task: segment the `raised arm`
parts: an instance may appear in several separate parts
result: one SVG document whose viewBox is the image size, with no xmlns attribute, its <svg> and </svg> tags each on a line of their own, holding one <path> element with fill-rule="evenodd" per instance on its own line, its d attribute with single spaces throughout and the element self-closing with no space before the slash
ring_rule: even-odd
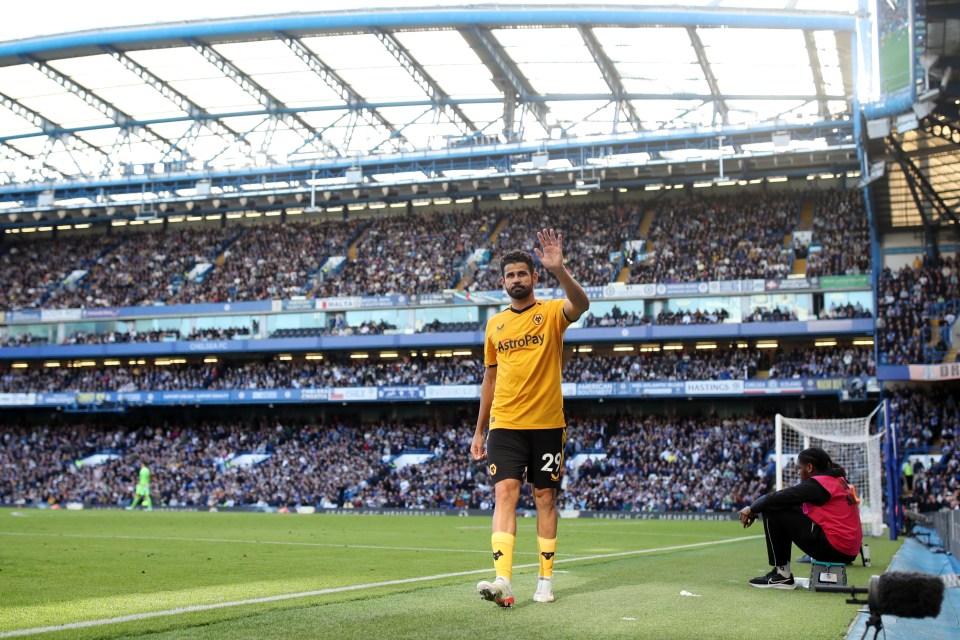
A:
<svg viewBox="0 0 960 640">
<path fill-rule="evenodd" d="M 575 322 L 589 309 L 590 303 L 585 291 L 564 266 L 562 248 L 562 234 L 557 234 L 554 229 L 544 229 L 536 234 L 543 250 L 534 247 L 534 252 L 545 268 L 559 280 L 567 299 L 563 308 L 564 315 L 571 322 Z"/>
</svg>

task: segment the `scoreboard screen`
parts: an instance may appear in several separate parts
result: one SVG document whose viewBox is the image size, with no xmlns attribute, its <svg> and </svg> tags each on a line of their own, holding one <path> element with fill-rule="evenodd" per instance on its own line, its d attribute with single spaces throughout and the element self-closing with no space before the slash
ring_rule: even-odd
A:
<svg viewBox="0 0 960 640">
<path fill-rule="evenodd" d="M 877 0 L 876 24 L 877 34 L 877 48 L 879 79 L 879 93 L 882 100 L 910 91 L 914 85 L 912 75 L 913 67 L 913 0 Z"/>
</svg>

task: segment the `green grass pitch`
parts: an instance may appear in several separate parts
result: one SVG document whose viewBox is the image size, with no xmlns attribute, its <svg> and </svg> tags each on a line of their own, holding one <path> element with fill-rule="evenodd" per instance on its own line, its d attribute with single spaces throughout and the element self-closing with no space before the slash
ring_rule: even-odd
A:
<svg viewBox="0 0 960 640">
<path fill-rule="evenodd" d="M 898 31 L 881 38 L 879 54 L 880 78 L 880 92 L 882 97 L 895 94 L 908 88 L 910 84 L 911 59 L 910 50 L 909 32 Z"/>
<path fill-rule="evenodd" d="M 506 611 L 477 598 L 475 582 L 493 576 L 489 547 L 490 518 L 288 514 L 13 510 L 0 508 L 0 638 L 25 636 L 45 638 L 329 638 L 637 638 L 843 638 L 858 611 L 839 594 L 751 589 L 745 581 L 767 570 L 760 523 L 745 531 L 737 522 L 653 521 L 561 519 L 555 581 L 556 603 L 539 605 L 531 601 L 537 574 L 535 519 L 520 518 L 514 578 L 517 607 Z M 883 572 L 899 543 L 870 538 L 874 568 L 848 567 L 849 583 L 864 587 L 871 574 Z M 794 564 L 794 575 L 809 576 L 809 565 Z M 40 628 L 88 624 L 44 631 Z"/>
</svg>

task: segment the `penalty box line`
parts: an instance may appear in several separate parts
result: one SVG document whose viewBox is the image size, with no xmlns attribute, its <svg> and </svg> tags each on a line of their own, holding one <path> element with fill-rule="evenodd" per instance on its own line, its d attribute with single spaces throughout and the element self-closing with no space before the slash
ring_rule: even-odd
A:
<svg viewBox="0 0 960 640">
<path fill-rule="evenodd" d="M 260 597 L 227 602 L 188 606 L 152 612 L 146 612 L 116 617 L 0 632 L 0 638 L 9 638 L 46 633 L 96 627 L 145 620 L 160 617 L 207 611 L 225 608 L 284 601 L 288 600 L 356 591 L 381 587 L 407 584 L 489 573 L 490 567 L 482 569 L 344 586 L 318 590 Z M 647 549 L 557 559 L 556 563 L 561 564 L 683 550 L 734 543 L 762 538 L 759 535 Z M 515 565 L 514 569 L 522 569 L 538 567 L 539 563 Z"/>
</svg>

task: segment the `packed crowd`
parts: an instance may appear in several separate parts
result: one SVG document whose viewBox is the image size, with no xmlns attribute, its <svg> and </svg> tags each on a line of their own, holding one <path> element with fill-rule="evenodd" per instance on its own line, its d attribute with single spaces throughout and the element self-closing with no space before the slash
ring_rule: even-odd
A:
<svg viewBox="0 0 960 640">
<path fill-rule="evenodd" d="M 757 307 L 750 314 L 744 317 L 743 322 L 768 322 L 797 321 L 798 319 L 797 314 L 792 310 L 781 310 L 778 306 L 771 309 L 764 307 Z"/>
<path fill-rule="evenodd" d="M 906 503 L 915 505 L 921 511 L 933 511 L 943 508 L 960 508 L 960 453 L 957 448 L 960 431 L 960 390 L 955 386 L 902 386 L 892 389 L 888 394 L 890 419 L 898 434 L 901 445 L 900 452 L 903 457 L 918 455 L 928 463 L 914 466 L 913 490 L 903 497 Z"/>
<path fill-rule="evenodd" d="M 595 316 L 592 311 L 589 311 L 581 318 L 582 328 L 610 327 L 649 326 L 653 320 L 645 314 L 634 311 L 623 312 L 616 304 L 610 312 L 607 312 L 600 316 Z"/>
<path fill-rule="evenodd" d="M 672 310 L 668 309 L 662 310 L 653 318 L 635 311 L 624 312 L 615 305 L 611 311 L 597 317 L 590 311 L 583 317 L 582 324 L 583 328 L 607 327 L 645 326 L 652 325 L 668 326 L 714 324 L 723 323 L 731 317 L 727 309 L 713 310 Z"/>
<path fill-rule="evenodd" d="M 755 377 L 764 355 L 759 350 L 742 349 L 695 352 L 683 351 L 642 352 L 636 355 L 608 356 L 576 353 L 566 362 L 563 372 L 564 380 L 574 382 L 635 382 L 661 380 L 672 381 L 705 380 L 741 380 Z"/>
<path fill-rule="evenodd" d="M 382 321 L 366 321 L 354 326 L 346 324 L 342 316 L 335 317 L 326 327 L 311 327 L 292 329 L 279 329 L 270 334 L 270 338 L 278 339 L 285 338 L 336 336 L 346 336 L 381 335 L 388 332 L 396 332 L 398 326 Z"/>
<path fill-rule="evenodd" d="M 844 191 L 821 191 L 816 193 L 815 210 L 811 247 L 819 246 L 821 250 L 808 252 L 806 274 L 809 276 L 869 274 L 871 269 L 871 243 L 868 220 L 862 190 L 852 189 Z"/>
<path fill-rule="evenodd" d="M 546 228 L 554 228 L 562 233 L 565 264 L 582 286 L 601 286 L 617 280 L 620 265 L 618 260 L 611 260 L 611 253 L 619 253 L 626 241 L 634 239 L 640 216 L 633 207 L 601 206 L 588 204 L 546 208 L 538 207 L 517 209 L 506 213 L 505 220 L 491 247 L 492 261 L 484 268 L 479 268 L 470 273 L 464 287 L 468 290 L 499 290 L 499 256 L 511 250 L 520 249 L 532 253 L 537 244 L 536 234 Z M 541 286 L 558 286 L 558 282 L 537 263 Z"/>
<path fill-rule="evenodd" d="M 407 217 L 385 218 L 374 221 L 361 237 L 356 248 L 358 258 L 349 261 L 337 278 L 323 282 L 316 293 L 317 297 L 402 294 L 407 295 L 435 293 L 456 287 L 461 279 L 468 259 L 475 249 L 485 247 L 497 221 L 497 213 L 458 212 L 454 213 L 426 213 L 417 215 L 414 222 Z"/>
<path fill-rule="evenodd" d="M 800 199 L 797 193 L 779 194 L 740 194 L 718 197 L 689 197 L 685 195 L 657 204 L 648 236 L 645 259 L 634 262 L 629 277 L 629 283 L 665 283 L 786 277 L 790 273 L 792 252 L 783 248 L 786 235 L 793 229 L 798 219 Z"/>
<path fill-rule="evenodd" d="M 785 353 L 778 351 L 777 356 L 769 365 L 768 374 L 770 378 L 794 379 L 807 377 L 826 378 L 876 376 L 876 366 L 872 348 L 867 346 L 839 347 L 813 347 L 798 349 Z"/>
<path fill-rule="evenodd" d="M 680 417 L 648 416 L 642 419 L 628 416 L 584 420 L 571 429 L 572 459 L 576 459 L 577 447 L 582 451 L 601 451 L 607 456 L 597 460 L 588 459 L 573 470 L 561 499 L 563 508 L 605 511 L 735 511 L 772 487 L 768 455 L 773 446 L 773 417 L 750 415 L 726 417 Z"/>
<path fill-rule="evenodd" d="M 140 461 L 151 466 L 154 476 L 154 501 L 156 506 L 276 506 L 446 508 L 492 508 L 494 499 L 483 464 L 468 457 L 472 429 L 461 428 L 468 419 L 457 411 L 443 411 L 424 418 L 362 420 L 345 416 L 307 423 L 281 417 L 253 417 L 251 423 L 213 418 L 197 419 L 142 418 L 146 423 L 90 422 L 0 426 L 0 504 L 83 502 L 92 505 L 128 505 Z M 772 486 L 773 419 L 762 415 L 702 416 L 602 414 L 568 411 L 567 470 L 561 500 L 562 508 L 625 511 L 735 511 Z M 923 511 L 960 507 L 960 457 L 956 448 L 960 417 L 956 389 L 901 387 L 890 392 L 890 416 L 899 431 L 902 455 L 924 454 L 906 501 Z M 396 458 L 403 453 L 420 453 L 427 460 L 404 466 Z M 524 491 L 520 508 L 532 508 L 532 495 Z M 107 455 L 105 463 L 83 462 L 96 453 Z M 261 454 L 246 464 L 241 454 Z"/>
<path fill-rule="evenodd" d="M 31 307 L 52 306 L 45 303 L 51 289 L 57 287 L 75 271 L 92 269 L 99 258 L 116 246 L 116 239 L 102 234 L 85 236 L 61 237 L 51 241 L 11 243 L 0 254 L 0 310 L 12 310 Z"/>
<path fill-rule="evenodd" d="M 253 329 L 244 327 L 229 327 L 227 328 L 213 328 L 195 329 L 185 336 L 177 329 L 142 331 L 133 330 L 125 332 L 116 331 L 103 333 L 98 333 L 78 331 L 70 334 L 63 343 L 69 345 L 139 343 L 162 342 L 186 340 L 187 341 L 227 340 L 251 337 Z"/>
<path fill-rule="evenodd" d="M 829 308 L 822 309 L 820 315 L 820 319 L 844 319 L 867 318 L 872 318 L 873 316 L 869 309 L 864 308 L 858 301 L 856 304 L 846 303 L 848 304 L 840 304 L 832 303 Z"/>
<path fill-rule="evenodd" d="M 459 286 L 471 290 L 498 290 L 498 258 L 504 251 L 536 247 L 536 231 L 553 226 L 564 234 L 566 264 L 581 284 L 601 286 L 617 280 L 633 258 L 625 252 L 626 242 L 638 239 L 640 212 L 632 205 L 581 204 L 457 213 L 417 212 L 407 216 L 339 221 L 292 221 L 135 231 L 11 243 L 0 256 L 0 309 L 102 307 L 276 299 L 303 295 L 318 297 L 430 293 Z M 831 191 L 805 197 L 795 193 L 747 194 L 710 198 L 682 196 L 658 205 L 648 237 L 648 258 L 632 264 L 628 282 L 678 282 L 782 277 L 788 274 L 793 253 L 782 245 L 794 226 L 801 197 L 817 198 L 814 244 L 823 247 L 822 253 L 811 252 L 809 274 L 862 273 L 869 267 L 869 242 L 861 242 L 866 224 L 858 194 Z M 556 286 L 553 277 L 540 270 L 544 286 Z M 344 257 L 344 264 L 332 268 L 329 258 Z"/>
<path fill-rule="evenodd" d="M 467 454 L 473 432 L 440 418 L 428 421 L 379 420 L 371 423 L 335 419 L 321 424 L 299 424 L 276 421 L 253 425 L 222 421 L 123 427 L 112 424 L 67 424 L 32 427 L 3 427 L 0 431 L 0 504 L 83 502 L 90 505 L 128 505 L 140 461 L 152 468 L 154 506 L 230 506 L 249 505 L 341 507 L 492 508 L 493 496 L 482 460 L 474 463 Z M 566 458 L 570 463 L 562 503 L 565 508 L 631 511 L 733 511 L 768 487 L 766 453 L 772 445 L 772 419 L 753 416 L 734 418 L 700 417 L 680 418 L 615 416 L 607 418 L 570 418 Z M 411 450 L 428 454 L 429 461 L 405 466 L 394 465 L 394 457 Z M 258 465 L 233 464 L 239 453 L 259 453 L 269 457 Z M 83 464 L 83 460 L 96 452 L 118 456 L 102 464 Z M 586 453 L 607 455 L 603 461 L 579 463 Z M 532 497 L 525 491 L 521 508 L 532 508 Z"/>
<path fill-rule="evenodd" d="M 934 387 L 929 388 L 901 386 L 891 390 L 889 394 L 891 420 L 896 424 L 904 449 L 908 451 L 917 450 L 941 444 L 954 446 L 960 430 L 960 401 L 955 393 L 956 389 L 949 387 L 944 388 Z"/>
<path fill-rule="evenodd" d="M 171 303 L 186 304 L 205 302 L 225 302 L 288 298 L 310 294 L 313 288 L 311 284 L 329 276 L 321 271 L 328 259 L 337 256 L 347 256 L 349 245 L 370 223 L 364 220 L 343 221 L 288 221 L 283 225 L 250 226 L 225 250 L 215 267 L 201 279 L 187 282 L 171 299 Z"/>
<path fill-rule="evenodd" d="M 480 384 L 483 374 L 482 358 L 466 356 L 432 358 L 405 354 L 394 359 L 371 361 L 329 354 L 322 360 L 227 360 L 220 362 L 158 365 L 121 363 L 113 366 L 41 367 L 0 369 L 0 392 L 161 391 L 207 389 L 233 390 L 335 387 Z M 662 380 L 670 381 L 752 379 L 761 371 L 768 371 L 771 378 L 830 377 L 857 377 L 876 374 L 872 354 L 868 347 L 820 347 L 789 351 L 722 348 L 711 350 L 670 350 L 614 356 L 569 351 L 563 369 L 563 380 L 571 382 L 616 382 Z"/>
<path fill-rule="evenodd" d="M 200 227 L 196 228 L 170 230 L 164 233 L 146 232 L 132 232 L 115 238 L 116 244 L 112 249 L 98 256 L 86 275 L 74 285 L 52 288 L 42 306 L 57 308 L 120 306 L 143 306 L 171 301 L 179 287 L 183 285 L 185 276 L 195 265 L 204 263 L 213 264 L 221 251 L 239 236 L 241 228 Z"/>
<path fill-rule="evenodd" d="M 8 347 L 35 346 L 49 344 L 50 340 L 47 336 L 36 335 L 28 333 L 13 335 L 8 335 L 3 342 L 3 346 Z"/>
<path fill-rule="evenodd" d="M 766 371 L 769 378 L 795 379 L 805 377 L 819 378 L 858 377 L 876 374 L 871 349 L 863 347 L 816 347 L 804 349 L 783 350 L 755 349 L 735 349 L 656 351 L 620 356 L 604 356 L 593 354 L 574 353 L 565 363 L 563 373 L 564 380 L 575 382 L 631 382 L 659 380 L 677 381 L 698 380 L 743 380 L 757 377 L 758 372 Z"/>
<path fill-rule="evenodd" d="M 153 426 L 127 429 L 98 425 L 84 425 L 4 430 L 0 452 L 0 502 L 74 501 L 97 505 L 117 505 L 129 500 L 131 488 L 127 486 L 140 461 L 151 465 L 154 475 L 154 502 L 159 506 L 258 504 L 319 504 L 338 497 L 339 486 L 358 486 L 373 476 L 372 469 L 384 447 L 373 453 L 360 430 L 333 423 L 320 428 L 304 425 L 295 431 L 279 425 L 248 426 L 235 423 L 205 422 L 197 425 Z M 256 452 L 273 455 L 268 462 L 255 467 L 232 466 L 229 461 L 239 452 Z M 82 459 L 94 452 L 114 452 L 124 458 L 99 465 L 82 465 Z"/>
<path fill-rule="evenodd" d="M 286 360 L 238 361 L 161 365 L 133 364 L 98 367 L 39 367 L 27 369 L 7 369 L 0 372 L 0 392 L 106 391 L 130 392 L 143 390 L 162 391 L 207 389 L 228 390 L 365 386 L 392 386 L 458 384 L 477 384 L 483 374 L 479 359 L 460 357 L 432 359 L 405 355 L 394 361 L 369 362 L 351 359 L 295 362 Z"/>
<path fill-rule="evenodd" d="M 928 363 L 939 362 L 946 348 L 942 333 L 932 329 L 947 325 L 948 319 L 945 312 L 942 316 L 936 311 L 938 303 L 960 299 L 959 263 L 956 257 L 942 257 L 937 260 L 917 258 L 912 266 L 905 266 L 896 271 L 885 267 L 877 284 L 877 333 L 879 350 L 886 362 L 892 364 Z"/>
</svg>

